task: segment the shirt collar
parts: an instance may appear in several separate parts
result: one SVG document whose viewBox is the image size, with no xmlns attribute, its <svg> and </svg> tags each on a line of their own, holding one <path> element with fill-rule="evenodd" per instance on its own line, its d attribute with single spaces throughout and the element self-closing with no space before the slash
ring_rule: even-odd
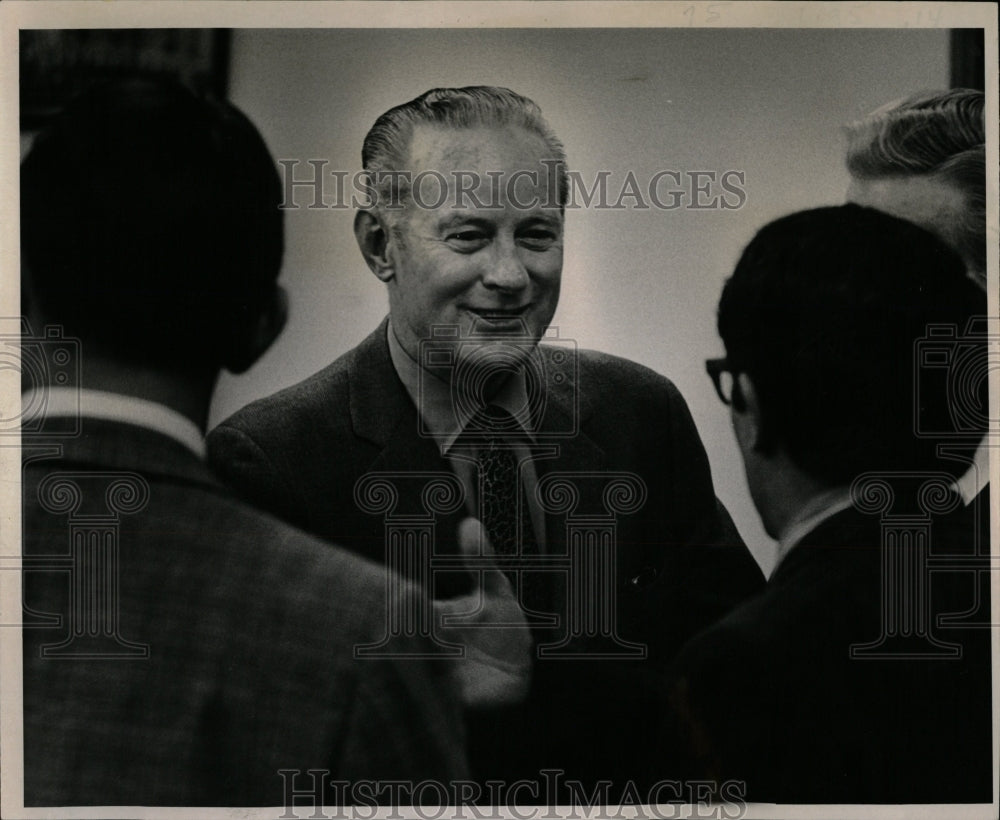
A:
<svg viewBox="0 0 1000 820">
<path fill-rule="evenodd" d="M 191 451 L 200 459 L 204 460 L 206 450 L 203 432 L 188 418 L 165 405 L 131 396 L 103 391 L 52 386 L 42 391 L 29 390 L 22 397 L 22 404 L 40 402 L 46 417 L 81 416 L 128 424 L 156 431 L 177 441 Z"/>
<path fill-rule="evenodd" d="M 954 483 L 953 487 L 963 499 L 964 505 L 968 506 L 987 485 L 989 481 L 989 475 L 990 448 L 985 438 L 975 452 L 972 465 L 968 471 Z"/>
<path fill-rule="evenodd" d="M 471 419 L 477 409 L 453 400 L 450 384 L 420 366 L 399 343 L 390 321 L 387 327 L 387 338 L 392 364 L 427 428 L 437 440 L 442 453 L 449 452 Z M 519 369 L 507 379 L 496 396 L 492 398 L 490 403 L 503 409 L 516 418 L 523 414 L 523 409 L 528 406 L 526 379 L 523 369 Z M 527 436 L 533 439 L 532 429 L 526 429 Z"/>
<path fill-rule="evenodd" d="M 849 488 L 839 487 L 818 494 L 805 504 L 784 529 L 778 542 L 775 569 L 793 548 L 799 544 L 801 540 L 822 523 L 842 511 L 851 507 L 853 503 Z"/>
</svg>

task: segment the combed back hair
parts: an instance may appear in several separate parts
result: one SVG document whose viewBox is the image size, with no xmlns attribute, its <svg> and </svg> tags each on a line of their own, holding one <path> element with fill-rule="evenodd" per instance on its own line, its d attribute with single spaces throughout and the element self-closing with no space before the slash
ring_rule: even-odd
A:
<svg viewBox="0 0 1000 820">
<path fill-rule="evenodd" d="M 915 349 L 931 324 L 955 325 L 955 344 L 963 343 L 969 319 L 986 313 L 985 294 L 967 275 L 957 253 L 927 230 L 879 211 L 850 204 L 795 213 L 764 226 L 747 246 L 720 298 L 718 326 L 732 370 L 748 374 L 755 386 L 761 414 L 763 450 L 781 446 L 800 469 L 829 486 L 843 485 L 867 470 L 960 470 L 962 465 L 937 459 L 938 440 L 914 434 L 917 402 L 923 430 L 953 431 L 948 393 L 933 373 L 915 377 Z M 985 371 L 985 340 L 973 344 Z M 986 378 L 976 385 L 985 403 Z"/>
<path fill-rule="evenodd" d="M 861 180 L 891 176 L 930 175 L 952 186 L 965 196 L 966 206 L 959 224 L 949 226 L 947 239 L 953 242 L 973 271 L 984 272 L 986 265 L 986 202 L 984 93 L 973 89 L 952 89 L 945 91 L 922 92 L 887 104 L 846 128 L 848 137 L 847 166 L 850 173 Z"/>
<path fill-rule="evenodd" d="M 394 184 L 385 174 L 406 170 L 414 127 L 422 125 L 447 129 L 496 128 L 519 127 L 542 138 L 546 143 L 549 155 L 543 159 L 558 161 L 557 195 L 559 208 L 564 207 L 568 197 L 568 182 L 565 169 L 566 159 L 564 147 L 544 118 L 538 104 L 507 88 L 488 86 L 470 86 L 461 88 L 435 88 L 382 114 L 366 135 L 362 150 L 362 162 L 370 184 L 377 194 L 379 204 L 395 200 L 389 187 Z M 404 183 L 399 185 L 398 195 L 404 202 L 409 193 Z"/>
<path fill-rule="evenodd" d="M 99 344 L 116 357 L 163 365 L 197 361 L 209 366 L 224 360 L 240 326 L 256 316 L 273 293 L 283 254 L 283 219 L 280 178 L 265 143 L 251 122 L 228 102 L 205 99 L 172 81 L 124 80 L 93 87 L 69 105 L 34 142 L 21 167 L 21 236 L 31 298 L 46 320 L 62 323 L 68 333 Z"/>
</svg>

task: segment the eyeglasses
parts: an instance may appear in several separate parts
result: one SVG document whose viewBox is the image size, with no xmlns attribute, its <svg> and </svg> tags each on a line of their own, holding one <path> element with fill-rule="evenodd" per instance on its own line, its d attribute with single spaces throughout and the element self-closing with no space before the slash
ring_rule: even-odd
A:
<svg viewBox="0 0 1000 820">
<path fill-rule="evenodd" d="M 727 358 L 706 359 L 706 371 L 712 380 L 716 391 L 721 401 L 728 406 L 732 404 L 735 385 L 735 375 Z"/>
</svg>

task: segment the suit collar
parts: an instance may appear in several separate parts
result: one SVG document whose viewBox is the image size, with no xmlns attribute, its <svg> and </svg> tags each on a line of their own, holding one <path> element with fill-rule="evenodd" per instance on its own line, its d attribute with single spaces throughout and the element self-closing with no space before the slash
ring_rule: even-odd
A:
<svg viewBox="0 0 1000 820">
<path fill-rule="evenodd" d="M 392 362 L 387 336 L 389 320 L 387 316 L 373 332 L 355 348 L 353 359 L 348 369 L 352 425 L 356 434 L 383 447 L 394 437 L 416 434 L 418 421 L 415 407 Z M 583 436 L 582 425 L 592 413 L 592 407 L 579 385 L 580 357 L 574 349 L 568 356 L 559 356 L 563 349 L 540 345 L 547 383 L 541 432 L 559 434 L 558 442 L 568 444 Z M 399 431 L 400 425 L 411 425 L 412 429 Z M 553 378 L 557 373 L 564 378 Z"/>
<path fill-rule="evenodd" d="M 387 339 L 388 317 L 373 332 L 354 349 L 353 359 L 348 369 L 350 408 L 353 429 L 357 435 L 378 445 L 383 446 L 388 443 L 404 419 L 412 421 L 413 427 L 412 433 L 416 432 L 416 416 L 413 404 L 394 368 L 389 351 Z"/>
<path fill-rule="evenodd" d="M 40 454 L 56 455 L 63 461 L 107 469 L 133 471 L 149 476 L 157 476 L 224 489 L 224 485 L 200 459 L 186 447 L 168 435 L 128 423 L 97 418 L 83 417 L 79 435 L 61 440 L 49 439 L 35 443 L 28 437 L 21 443 L 28 459 L 36 448 Z"/>
<path fill-rule="evenodd" d="M 880 548 L 882 533 L 880 520 L 877 515 L 863 513 L 849 505 L 818 522 L 811 530 L 800 537 L 795 547 L 777 565 L 770 576 L 769 584 L 780 583 L 793 576 L 798 569 L 809 564 L 819 552 L 839 554 L 846 560 L 871 560 L 871 556 L 877 556 Z"/>
<path fill-rule="evenodd" d="M 853 506 L 849 487 L 836 487 L 816 495 L 810 500 L 787 525 L 778 540 L 775 566 L 779 565 L 798 544 L 825 521 L 833 517 L 838 513 Z"/>
<path fill-rule="evenodd" d="M 191 420 L 172 408 L 163 404 L 120 393 L 89 389 L 52 386 L 43 391 L 31 390 L 22 395 L 22 407 L 33 406 L 40 403 L 44 408 L 45 421 L 61 417 L 71 420 L 84 417 L 122 423 L 154 430 L 178 441 L 204 461 L 205 455 L 204 433 Z"/>
</svg>

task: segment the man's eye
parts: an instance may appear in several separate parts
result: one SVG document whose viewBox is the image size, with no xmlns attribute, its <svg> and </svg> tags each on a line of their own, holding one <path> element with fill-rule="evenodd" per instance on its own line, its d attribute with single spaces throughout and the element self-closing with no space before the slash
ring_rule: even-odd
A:
<svg viewBox="0 0 1000 820">
<path fill-rule="evenodd" d="M 519 235 L 519 240 L 522 245 L 532 250 L 546 250 L 555 244 L 558 240 L 558 236 L 555 232 L 547 230 L 533 230 L 524 232 Z"/>
<path fill-rule="evenodd" d="M 448 243 L 460 250 L 475 250 L 485 245 L 488 240 L 487 236 L 483 231 L 477 230 L 463 230 L 450 233 L 445 239 Z"/>
</svg>

